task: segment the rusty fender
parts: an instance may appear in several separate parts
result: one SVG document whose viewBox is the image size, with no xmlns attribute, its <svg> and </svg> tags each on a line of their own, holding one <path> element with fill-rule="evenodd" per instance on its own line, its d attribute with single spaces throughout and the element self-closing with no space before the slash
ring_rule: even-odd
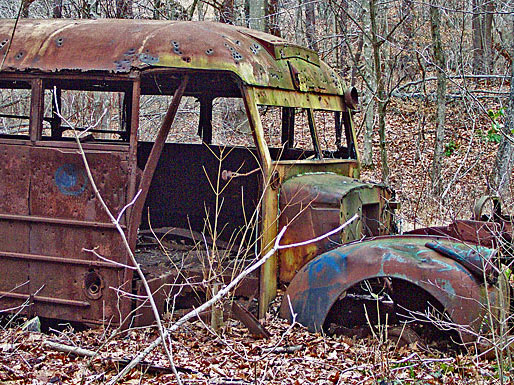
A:
<svg viewBox="0 0 514 385">
<path fill-rule="evenodd" d="M 345 245 L 317 257 L 304 266 L 296 275 L 289 286 L 281 307 L 281 315 L 290 321 L 292 320 L 289 304 L 286 297 L 289 296 L 292 307 L 297 315 L 296 320 L 313 331 L 319 331 L 322 327 L 329 311 L 339 297 L 347 290 L 359 282 L 376 277 L 389 277 L 405 280 L 422 288 L 440 302 L 454 323 L 464 326 L 477 333 L 482 327 L 482 320 L 486 310 L 486 290 L 489 291 L 489 298 L 493 306 L 498 302 L 498 287 L 488 285 L 487 289 L 483 283 L 459 263 L 425 246 L 426 242 L 438 242 L 442 245 L 464 251 L 474 247 L 486 258 L 490 258 L 493 253 L 490 249 L 453 242 L 440 238 L 421 236 L 390 236 L 376 238 L 371 240 Z M 476 338 L 469 332 L 460 332 L 463 342 L 469 342 Z"/>
</svg>

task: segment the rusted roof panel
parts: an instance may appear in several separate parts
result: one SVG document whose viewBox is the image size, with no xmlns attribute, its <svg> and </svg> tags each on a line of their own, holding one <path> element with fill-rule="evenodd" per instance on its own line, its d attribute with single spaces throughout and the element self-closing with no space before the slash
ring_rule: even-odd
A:
<svg viewBox="0 0 514 385">
<path fill-rule="evenodd" d="M 321 62 L 315 52 L 289 44 L 284 40 L 271 35 L 221 23 L 142 20 L 101 19 L 95 20 L 72 20 L 60 19 L 46 20 L 24 19 L 19 21 L 3 67 L 2 71 L 35 70 L 47 72 L 72 70 L 89 71 L 106 71 L 114 73 L 127 73 L 132 70 L 153 67 L 166 67 L 173 68 L 227 70 L 236 74 L 246 83 L 252 85 L 294 90 L 299 84 L 292 76 L 300 76 L 301 90 L 332 94 L 342 94 L 341 84 L 336 74 L 325 63 Z M 14 25 L 14 20 L 0 20 L 0 55 L 4 55 L 8 48 Z"/>
</svg>

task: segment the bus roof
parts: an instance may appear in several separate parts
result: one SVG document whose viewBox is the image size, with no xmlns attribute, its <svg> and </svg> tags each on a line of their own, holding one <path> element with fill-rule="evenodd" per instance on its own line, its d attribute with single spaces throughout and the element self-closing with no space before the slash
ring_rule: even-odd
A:
<svg viewBox="0 0 514 385">
<path fill-rule="evenodd" d="M 2 71 L 40 71 L 45 72 L 68 71 L 98 71 L 114 73 L 128 73 L 134 70 L 159 67 L 186 69 L 219 70 L 230 71 L 239 76 L 244 83 L 255 86 L 337 95 L 343 95 L 342 85 L 336 73 L 320 60 L 314 51 L 289 43 L 283 39 L 257 31 L 221 23 L 147 20 L 97 19 L 93 20 L 49 19 L 20 19 L 14 33 L 13 42 L 8 44 L 13 32 L 14 20 L 0 20 L 0 54 L 3 61 Z"/>
</svg>

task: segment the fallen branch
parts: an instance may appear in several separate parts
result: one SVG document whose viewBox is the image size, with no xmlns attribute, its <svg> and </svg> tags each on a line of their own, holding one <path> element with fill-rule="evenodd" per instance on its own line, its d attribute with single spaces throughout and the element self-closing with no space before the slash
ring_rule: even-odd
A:
<svg viewBox="0 0 514 385">
<path fill-rule="evenodd" d="M 95 351 L 82 348 L 49 341 L 45 341 L 41 346 L 57 351 L 82 357 L 87 357 L 91 358 L 95 357 L 100 360 L 106 362 L 112 362 L 120 367 L 124 367 L 130 363 L 132 359 L 123 359 L 104 357 L 99 356 Z M 152 364 L 146 361 L 142 361 L 137 365 L 146 371 L 151 373 L 166 374 L 173 374 L 173 370 L 170 368 Z M 191 369 L 179 367 L 176 367 L 177 371 L 185 373 L 199 373 Z"/>
<path fill-rule="evenodd" d="M 108 385 L 112 385 L 118 382 L 134 368 L 141 361 L 162 342 L 163 339 L 167 338 L 169 334 L 179 329 L 184 324 L 191 319 L 198 316 L 202 312 L 206 310 L 229 293 L 248 275 L 259 268 L 270 258 L 274 255 L 276 251 L 316 242 L 322 239 L 341 231 L 359 217 L 357 213 L 353 217 L 337 228 L 317 238 L 303 242 L 287 245 L 281 245 L 279 244 L 288 226 L 283 227 L 277 236 L 273 247 L 258 261 L 243 271 L 231 282 L 210 299 L 197 308 L 194 309 L 182 317 L 172 325 L 165 331 L 163 336 L 160 336 L 134 358 L 118 375 L 108 382 Z"/>
<path fill-rule="evenodd" d="M 263 354 L 264 353 L 293 353 L 301 350 L 304 349 L 304 345 L 291 345 L 293 346 L 276 347 L 270 348 L 266 348 L 262 349 Z"/>
<path fill-rule="evenodd" d="M 45 341 L 42 345 L 53 350 L 84 357 L 94 357 L 98 355 L 97 352 L 91 350 L 85 349 L 79 347 L 66 345 L 54 342 L 49 341 Z"/>
</svg>

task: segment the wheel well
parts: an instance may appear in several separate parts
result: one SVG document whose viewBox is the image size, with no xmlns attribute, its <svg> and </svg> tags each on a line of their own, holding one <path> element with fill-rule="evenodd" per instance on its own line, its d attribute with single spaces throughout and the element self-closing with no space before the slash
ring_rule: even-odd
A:
<svg viewBox="0 0 514 385">
<path fill-rule="evenodd" d="M 444 307 L 437 299 L 424 289 L 409 281 L 397 278 L 385 277 L 379 277 L 361 281 L 349 289 L 338 298 L 328 313 L 323 326 L 324 330 L 330 332 L 336 327 L 342 327 L 345 331 L 374 328 L 378 325 L 385 325 L 389 326 L 405 324 L 412 327 L 427 340 L 442 340 L 442 331 L 436 326 L 442 319 L 445 324 L 451 323 L 449 316 L 445 312 Z M 445 339 L 452 344 L 460 342 L 460 337 L 456 330 L 445 331 Z M 356 334 L 350 333 L 350 335 L 360 335 Z"/>
</svg>

